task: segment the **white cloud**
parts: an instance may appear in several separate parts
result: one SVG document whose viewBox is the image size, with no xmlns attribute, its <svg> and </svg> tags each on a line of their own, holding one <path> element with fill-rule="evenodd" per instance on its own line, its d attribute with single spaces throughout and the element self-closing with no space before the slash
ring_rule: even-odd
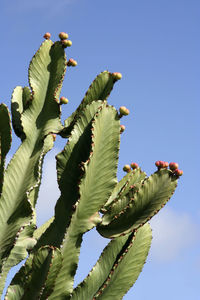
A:
<svg viewBox="0 0 200 300">
<path fill-rule="evenodd" d="M 168 208 L 166 208 L 153 218 L 151 222 L 151 226 L 153 231 L 153 236 L 152 245 L 150 253 L 154 261 L 163 262 L 168 262 L 174 260 L 186 250 L 193 246 L 198 240 L 198 227 L 193 221 L 191 216 L 186 213 L 178 213 Z"/>
<path fill-rule="evenodd" d="M 43 167 L 42 179 L 42 183 L 40 189 L 39 196 L 37 202 L 36 208 L 37 218 L 37 224 L 40 225 L 54 215 L 54 208 L 55 204 L 58 199 L 60 194 L 57 183 L 56 162 L 55 156 L 59 151 L 59 150 L 55 148 L 46 155 Z"/>
</svg>

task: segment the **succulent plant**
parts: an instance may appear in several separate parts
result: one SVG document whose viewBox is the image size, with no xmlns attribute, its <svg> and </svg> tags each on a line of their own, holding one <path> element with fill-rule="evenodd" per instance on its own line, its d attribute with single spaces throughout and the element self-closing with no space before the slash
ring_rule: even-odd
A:
<svg viewBox="0 0 200 300">
<path fill-rule="evenodd" d="M 11 118 L 6 104 L 0 104 L 0 254 L 0 293 L 2 293 L 8 272 L 14 266 L 26 258 L 25 263 L 14 277 L 6 293 L 5 300 L 34 299 L 70 299 L 75 300 L 106 299 L 121 299 L 138 278 L 147 257 L 151 242 L 151 230 L 148 222 L 167 202 L 174 192 L 181 170 L 167 170 L 166 164 L 149 177 L 134 163 L 124 169 L 128 173 L 120 180 L 116 179 L 121 132 L 120 116 L 115 108 L 107 103 L 107 99 L 116 81 L 121 78 L 121 74 L 104 71 L 95 78 L 77 109 L 61 124 L 61 102 L 65 102 L 63 96 L 59 99 L 67 63 L 64 47 L 69 42 L 64 35 L 59 34 L 62 41 L 52 42 L 46 33 L 44 41 L 34 56 L 29 67 L 29 87 L 16 87 L 13 92 L 11 102 L 12 124 L 15 133 L 21 140 L 21 144 L 5 169 L 5 159 L 11 145 Z M 54 217 L 37 229 L 35 208 L 40 187 L 43 161 L 46 153 L 52 149 L 57 134 L 68 141 L 63 150 L 56 155 L 57 177 L 60 194 L 56 204 Z M 111 240 L 94 267 L 84 281 L 74 288 L 74 277 L 77 268 L 83 234 L 95 227 L 102 236 Z M 128 109 L 121 107 L 120 114 L 129 114 Z"/>
</svg>

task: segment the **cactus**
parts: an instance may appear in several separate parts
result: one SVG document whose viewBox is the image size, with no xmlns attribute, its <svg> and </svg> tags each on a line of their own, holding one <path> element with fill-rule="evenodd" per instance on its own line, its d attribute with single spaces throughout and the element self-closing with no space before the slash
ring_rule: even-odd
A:
<svg viewBox="0 0 200 300">
<path fill-rule="evenodd" d="M 11 102 L 12 124 L 15 133 L 21 140 L 21 144 L 5 170 L 5 159 L 11 145 L 11 121 L 9 111 L 5 104 L 0 104 L 0 293 L 2 293 L 8 272 L 14 266 L 26 258 L 26 262 L 16 274 L 7 290 L 5 300 L 31 299 L 71 299 L 75 300 L 92 299 L 122 299 L 124 294 L 129 290 L 139 276 L 147 257 L 151 242 L 151 230 L 148 222 L 166 203 L 172 195 L 176 187 L 178 179 L 182 174 L 175 163 L 170 164 L 171 169 L 167 169 L 168 164 L 161 161 L 157 162 L 158 170 L 149 177 L 134 163 L 125 166 L 126 175 L 118 182 L 116 175 L 122 126 L 120 122 L 122 115 L 128 115 L 130 111 L 122 106 L 119 111 L 107 103 L 107 99 L 116 81 L 122 78 L 121 73 L 105 71 L 99 74 L 90 86 L 81 103 L 74 113 L 65 120 L 63 126 L 61 122 L 61 103 L 67 103 L 67 99 L 63 97 L 59 98 L 66 69 L 68 65 L 64 49 L 70 42 L 66 33 L 62 32 L 59 36 L 62 40 L 52 43 L 49 33 L 44 35 L 45 40 L 34 56 L 29 67 L 29 87 L 16 87 L 13 92 Z M 36 216 L 35 207 L 40 186 L 44 155 L 53 148 L 56 135 L 68 140 L 63 150 L 56 155 L 57 169 L 57 178 L 60 194 L 56 204 L 54 217 L 40 227 L 36 228 Z M 111 239 L 94 267 L 84 281 L 74 288 L 74 277 L 77 268 L 83 234 L 95 227 L 103 237 Z"/>
</svg>

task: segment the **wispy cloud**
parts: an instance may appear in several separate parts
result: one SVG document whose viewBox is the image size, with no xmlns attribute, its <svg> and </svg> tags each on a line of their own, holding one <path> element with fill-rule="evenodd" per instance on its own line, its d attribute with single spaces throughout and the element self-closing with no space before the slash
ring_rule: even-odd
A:
<svg viewBox="0 0 200 300">
<path fill-rule="evenodd" d="M 151 252 L 152 257 L 155 261 L 162 262 L 166 262 L 171 261 L 175 259 L 185 251 L 194 245 L 198 240 L 198 225 L 195 224 L 191 216 L 186 213 L 178 213 L 169 208 L 165 208 L 156 216 L 152 219 L 151 224 L 153 232 L 153 239 L 152 243 Z"/>
</svg>

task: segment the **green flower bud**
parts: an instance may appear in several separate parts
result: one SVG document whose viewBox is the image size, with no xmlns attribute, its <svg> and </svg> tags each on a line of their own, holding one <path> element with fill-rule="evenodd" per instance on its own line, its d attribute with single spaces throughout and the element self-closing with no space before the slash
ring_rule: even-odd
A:
<svg viewBox="0 0 200 300">
<path fill-rule="evenodd" d="M 63 97 L 61 97 L 60 100 L 60 104 L 67 104 L 69 101 L 67 98 Z"/>
<path fill-rule="evenodd" d="M 115 80 L 120 80 L 122 78 L 122 74 L 118 72 L 116 72 L 112 73 L 112 74 Z"/>
<path fill-rule="evenodd" d="M 123 171 L 127 172 L 127 173 L 131 172 L 131 168 L 130 165 L 126 165 L 123 167 Z"/>
<path fill-rule="evenodd" d="M 125 116 L 129 115 L 130 112 L 129 111 L 125 106 L 121 106 L 119 109 L 120 114 L 119 117 Z"/>
<path fill-rule="evenodd" d="M 71 40 L 63 39 L 65 40 L 61 40 L 61 42 L 64 48 L 69 47 L 72 45 L 72 41 Z"/>
</svg>

